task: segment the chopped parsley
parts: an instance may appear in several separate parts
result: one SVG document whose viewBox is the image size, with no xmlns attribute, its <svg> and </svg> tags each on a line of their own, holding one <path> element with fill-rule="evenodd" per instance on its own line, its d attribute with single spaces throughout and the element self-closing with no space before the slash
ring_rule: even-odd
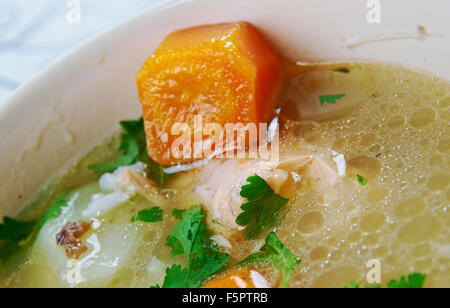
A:
<svg viewBox="0 0 450 308">
<path fill-rule="evenodd" d="M 150 223 L 160 222 L 163 221 L 164 214 L 163 210 L 159 207 L 156 206 L 149 209 L 146 209 L 138 212 L 132 217 L 131 222 L 133 223 L 137 221 L 145 222 Z"/>
<path fill-rule="evenodd" d="M 357 282 L 353 281 L 351 282 L 346 286 L 343 288 L 350 289 L 356 289 L 360 288 L 359 284 Z M 377 285 L 372 285 L 374 286 L 367 286 L 364 288 L 371 289 L 377 289 L 381 288 L 381 287 Z"/>
<path fill-rule="evenodd" d="M 172 256 L 185 255 L 188 266 L 183 269 L 181 265 L 174 265 L 166 270 L 166 276 L 162 288 L 197 288 L 201 287 L 205 280 L 206 280 L 224 267 L 230 259 L 229 255 L 221 252 L 217 248 L 216 244 L 211 239 L 209 233 L 202 221 L 205 216 L 205 213 L 200 205 L 191 207 L 188 211 L 176 211 L 177 215 L 181 213 L 181 219 L 175 226 L 167 240 L 166 246 L 172 247 Z"/>
<path fill-rule="evenodd" d="M 319 96 L 320 104 L 323 106 L 325 103 L 330 104 L 336 104 L 338 100 L 339 100 L 346 96 L 346 94 L 340 94 L 336 95 L 327 95 Z"/>
<path fill-rule="evenodd" d="M 251 255 L 242 261 L 237 264 L 237 266 L 261 264 L 270 264 L 280 271 L 282 278 L 280 288 L 285 288 L 288 284 L 292 274 L 296 267 L 301 263 L 301 259 L 291 252 L 278 238 L 272 231 L 267 237 L 265 241 L 265 245 L 259 250 L 262 251 Z"/>
<path fill-rule="evenodd" d="M 157 184 L 161 186 L 165 181 L 166 175 L 163 167 L 148 157 L 146 146 L 146 138 L 143 119 L 142 116 L 139 120 L 124 121 L 120 122 L 123 132 L 121 142 L 119 148 L 121 154 L 117 157 L 111 160 L 89 166 L 89 168 L 100 174 L 111 172 L 122 166 L 128 166 L 136 163 L 139 161 L 146 163 L 148 166 L 149 177 Z"/>
<path fill-rule="evenodd" d="M 368 180 L 360 175 L 357 175 L 357 179 L 359 184 L 363 186 L 366 186 L 368 184 Z"/>
<path fill-rule="evenodd" d="M 185 211 L 186 213 L 186 210 L 182 209 L 173 209 L 172 212 L 172 216 L 173 216 L 178 219 L 182 219 L 182 216 Z"/>
<path fill-rule="evenodd" d="M 38 229 L 41 229 L 47 221 L 56 218 L 60 216 L 62 212 L 62 207 L 66 207 L 68 204 L 68 195 L 67 191 L 63 191 L 57 198 L 55 201 L 47 210 L 38 221 L 37 224 Z"/>
<path fill-rule="evenodd" d="M 282 210 L 287 204 L 289 200 L 282 197 L 274 192 L 264 179 L 257 175 L 247 178 L 247 180 L 250 184 L 242 186 L 240 195 L 249 201 L 240 207 L 243 211 L 237 218 L 236 223 L 242 226 L 246 226 L 245 233 L 247 239 L 253 239 L 257 238 L 262 234 L 271 230 L 279 224 L 282 218 Z"/>
<path fill-rule="evenodd" d="M 418 288 L 423 288 L 426 279 L 426 275 L 418 273 L 414 273 L 407 276 L 408 277 L 403 276 L 398 280 L 391 280 L 387 285 L 387 287 L 392 289 L 395 288 L 407 288 L 411 289 Z M 345 288 L 360 288 L 360 285 L 356 282 L 353 281 L 348 284 Z M 364 288 L 382 288 L 379 286 L 367 286 Z"/>
<path fill-rule="evenodd" d="M 0 261 L 5 262 L 14 254 L 20 250 L 24 245 L 30 239 L 34 232 L 36 223 L 35 221 L 25 222 L 19 221 L 9 217 L 4 217 L 3 223 L 0 223 Z"/>
<path fill-rule="evenodd" d="M 425 284 L 426 275 L 418 273 L 414 273 L 409 275 L 408 276 L 408 277 L 403 276 L 397 281 L 398 280 L 393 280 L 391 281 L 387 284 L 388 288 L 423 288 L 424 282 Z"/>
</svg>

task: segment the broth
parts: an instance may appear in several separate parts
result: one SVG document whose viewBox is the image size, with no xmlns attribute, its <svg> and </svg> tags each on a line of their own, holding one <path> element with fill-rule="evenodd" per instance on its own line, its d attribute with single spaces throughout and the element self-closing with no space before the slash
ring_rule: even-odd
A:
<svg viewBox="0 0 450 308">
<path fill-rule="evenodd" d="M 427 274 L 426 287 L 450 287 L 450 226 L 449 201 L 450 88 L 447 81 L 400 67 L 380 64 L 362 63 L 345 63 L 333 65 L 320 65 L 301 73 L 295 72 L 305 87 L 299 90 L 296 84 L 286 84 L 287 99 L 281 110 L 281 154 L 302 152 L 342 154 L 345 158 L 346 176 L 330 190 L 322 191 L 315 189 L 316 183 L 301 176 L 301 181 L 293 173 L 281 188 L 281 194 L 290 198 L 289 211 L 276 232 L 280 240 L 303 260 L 291 279 L 290 287 L 342 287 L 351 281 L 364 281 L 367 271 L 366 262 L 372 259 L 379 259 L 383 283 L 414 271 Z M 202 202 L 194 192 L 200 181 L 201 170 L 194 170 L 175 175 L 161 193 L 145 196 L 135 196 L 120 206 L 95 220 L 96 227 L 86 240 L 90 249 L 80 260 L 79 279 L 73 280 L 73 264 L 69 264 L 62 247 L 56 246 L 55 235 L 69 221 L 80 220 L 93 194 L 100 193 L 99 178 L 86 169 L 89 164 L 116 153 L 117 138 L 113 138 L 99 147 L 42 194 L 42 198 L 20 216 L 25 219 L 36 218 L 62 188 L 71 190 L 71 204 L 60 217 L 48 222 L 40 232 L 35 242 L 13 259 L 2 271 L 1 287 L 55 286 L 94 287 L 147 287 L 163 281 L 166 267 L 184 262 L 182 257 L 172 258 L 170 249 L 164 245 L 176 220 L 169 214 L 173 208 L 184 209 Z M 333 93 L 340 89 L 349 90 L 345 109 L 330 109 L 323 118 L 312 109 L 296 110 L 293 105 L 300 98 L 306 107 L 310 98 L 325 91 Z M 246 241 L 239 237 L 229 237 L 230 247 L 221 247 L 233 257 L 231 265 L 258 250 L 263 240 Z M 135 212 L 156 204 L 166 212 L 163 222 L 152 224 L 130 224 L 130 218 Z M 363 175 L 368 181 L 366 186 L 359 185 L 356 176 Z M 277 281 L 276 274 L 269 274 L 268 281 Z M 349 76 L 341 79 L 329 74 L 340 74 Z M 329 78 L 330 83 L 320 84 L 322 78 Z M 298 120 L 306 113 L 308 120 Z M 359 72 L 354 79 L 351 72 Z"/>
</svg>

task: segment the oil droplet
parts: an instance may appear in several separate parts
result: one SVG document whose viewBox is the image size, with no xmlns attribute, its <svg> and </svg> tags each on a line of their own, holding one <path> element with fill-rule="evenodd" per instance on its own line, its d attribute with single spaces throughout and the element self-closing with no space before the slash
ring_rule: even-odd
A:
<svg viewBox="0 0 450 308">
<path fill-rule="evenodd" d="M 444 139 L 442 140 L 441 140 L 438 146 L 439 147 L 437 147 L 440 152 L 444 153 L 448 152 L 448 151 L 450 148 L 450 139 Z"/>
<path fill-rule="evenodd" d="M 313 288 L 341 288 L 346 285 L 351 281 L 356 281 L 360 280 L 361 276 L 360 272 L 356 268 L 349 266 L 345 266 L 338 268 L 334 269 L 322 275 L 316 279 L 313 285 Z"/>
<path fill-rule="evenodd" d="M 395 213 L 396 217 L 401 218 L 411 218 L 417 216 L 422 213 L 422 212 L 425 207 L 425 202 L 420 198 L 415 197 L 417 198 L 411 198 L 407 200 L 405 200 L 399 203 L 395 210 Z"/>
<path fill-rule="evenodd" d="M 430 239 L 438 235 L 441 229 L 441 223 L 438 219 L 433 216 L 429 215 L 426 215 L 419 217 L 412 220 L 401 228 L 398 235 L 399 240 L 405 243 L 413 244 L 422 242 Z"/>
<path fill-rule="evenodd" d="M 319 230 L 323 225 L 324 223 L 324 219 L 322 213 L 318 212 L 311 212 L 306 214 L 299 220 L 298 225 L 299 231 L 306 234 L 310 234 L 315 232 Z"/>
<path fill-rule="evenodd" d="M 374 144 L 377 140 L 377 135 L 373 133 L 369 133 L 371 134 L 367 134 L 362 137 L 360 143 L 361 146 L 370 146 Z"/>
<path fill-rule="evenodd" d="M 415 247 L 413 251 L 413 255 L 418 258 L 424 257 L 428 255 L 431 251 L 431 248 L 429 244 L 427 243 L 423 244 L 422 244 Z"/>
<path fill-rule="evenodd" d="M 447 189 L 447 187 L 450 181 L 450 175 L 446 173 L 439 173 L 434 175 L 429 179 L 428 184 L 427 184 L 430 189 L 435 191 L 439 190 L 443 190 Z"/>
<path fill-rule="evenodd" d="M 323 246 L 320 246 L 313 249 L 310 254 L 310 259 L 313 260 L 321 260 L 327 258 L 329 252 L 328 248 L 327 248 Z"/>
<path fill-rule="evenodd" d="M 436 155 L 431 158 L 430 157 L 429 164 L 433 167 L 438 166 L 443 163 L 443 159 L 440 155 Z"/>
<path fill-rule="evenodd" d="M 378 159 L 369 156 L 361 155 L 350 159 L 347 163 L 347 166 L 352 169 L 354 174 L 358 174 L 371 180 L 375 179 L 379 173 L 381 168 L 381 164 Z"/>
<path fill-rule="evenodd" d="M 384 188 L 379 187 L 375 187 L 368 192 L 366 198 L 369 203 L 373 203 L 378 202 L 384 200 L 388 193 L 388 190 Z"/>
<path fill-rule="evenodd" d="M 398 115 L 389 120 L 389 122 L 387 124 L 389 128 L 394 129 L 398 128 L 402 126 L 403 126 L 406 121 L 406 120 L 403 116 L 399 115 Z"/>
<path fill-rule="evenodd" d="M 383 213 L 377 212 L 376 213 L 372 213 L 367 215 L 363 217 L 360 223 L 360 229 L 366 232 L 375 232 L 381 229 L 384 225 L 386 221 L 385 215 Z"/>
<path fill-rule="evenodd" d="M 409 122 L 411 126 L 418 128 L 423 127 L 435 121 L 436 117 L 436 112 L 431 108 L 422 108 L 413 113 L 410 118 Z"/>
</svg>

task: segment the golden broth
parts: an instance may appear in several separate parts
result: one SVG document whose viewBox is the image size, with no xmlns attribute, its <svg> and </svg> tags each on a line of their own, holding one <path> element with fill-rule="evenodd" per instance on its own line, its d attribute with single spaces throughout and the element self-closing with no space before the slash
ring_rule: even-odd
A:
<svg viewBox="0 0 450 308">
<path fill-rule="evenodd" d="M 282 188 L 282 194 L 290 198 L 288 214 L 277 231 L 280 240 L 303 260 L 291 279 L 290 287 L 342 287 L 352 280 L 365 281 L 368 260 L 375 259 L 380 261 L 383 284 L 413 272 L 427 273 L 426 287 L 450 287 L 450 220 L 449 209 L 450 89 L 447 81 L 396 66 L 351 63 L 347 64 L 316 66 L 313 72 L 304 72 L 304 77 L 315 82 L 317 72 L 329 72 L 337 69 L 362 72 L 368 78 L 355 95 L 349 94 L 349 99 L 358 99 L 352 110 L 333 115 L 333 110 L 322 119 L 295 121 L 284 118 L 280 152 L 294 152 L 301 148 L 328 149 L 343 154 L 346 160 L 346 177 L 329 192 L 321 195 L 311 188 L 312 182 L 289 180 Z M 63 286 L 104 287 L 108 286 L 131 287 L 146 287 L 163 281 L 165 267 L 183 263 L 183 258 L 171 258 L 169 248 L 164 245 L 175 220 L 169 214 L 173 208 L 188 208 L 198 202 L 192 192 L 196 184 L 198 171 L 194 170 L 175 176 L 159 197 L 136 197 L 99 219 L 100 227 L 94 231 L 100 244 L 115 241 L 118 246 L 129 250 L 114 263 L 114 248 L 104 256 L 92 246 L 89 252 L 92 260 L 112 261 L 103 268 L 111 273 L 95 280 L 89 271 L 102 271 L 102 268 L 82 268 L 85 279 L 77 285 L 67 281 L 68 271 L 60 254 L 63 249 L 55 246 L 54 233 L 65 221 L 60 217 L 44 228 L 35 243 L 19 255 L 3 270 L 1 286 L 15 287 L 28 286 Z M 44 194 L 43 198 L 20 217 L 28 218 L 36 217 L 54 196 L 53 192 L 62 188 L 75 189 L 85 199 L 98 191 L 97 177 L 88 172 L 86 166 L 107 156 L 118 143 L 113 140 L 102 145 Z M 130 224 L 129 216 L 151 204 L 162 206 L 166 214 L 164 222 L 156 224 Z M 234 258 L 232 264 L 258 249 L 263 242 L 233 239 L 231 248 L 224 249 Z M 365 187 L 359 184 L 355 175 L 362 175 L 369 181 Z M 282 112 L 294 106 L 285 105 L 281 113 L 289 116 L 292 112 Z M 340 85 L 352 89 L 353 85 L 343 80 Z M 326 90 L 327 86 L 317 88 L 313 83 L 310 89 Z M 80 201 L 74 206 L 82 208 L 87 205 Z M 336 91 L 336 83 L 329 90 Z M 268 279 L 274 281 L 278 278 L 274 276 Z M 51 244 L 57 248 L 45 248 Z"/>
</svg>

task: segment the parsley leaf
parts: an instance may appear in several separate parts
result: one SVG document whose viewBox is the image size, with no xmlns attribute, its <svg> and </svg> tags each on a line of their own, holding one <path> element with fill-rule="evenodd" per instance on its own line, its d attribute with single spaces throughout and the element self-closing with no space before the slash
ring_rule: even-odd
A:
<svg viewBox="0 0 450 308">
<path fill-rule="evenodd" d="M 140 221 L 150 223 L 160 222 L 163 221 L 164 214 L 163 210 L 159 207 L 156 206 L 150 209 L 146 209 L 138 212 L 132 217 L 131 222 L 133 223 L 137 221 Z"/>
<path fill-rule="evenodd" d="M 163 167 L 148 157 L 146 145 L 146 138 L 143 117 L 137 120 L 125 121 L 120 122 L 123 132 L 121 142 L 119 149 L 121 151 L 121 155 L 109 161 L 92 165 L 88 167 L 99 174 L 111 172 L 122 166 L 128 166 L 140 161 L 145 162 L 148 166 L 149 177 L 157 184 L 161 186 L 166 182 L 166 175 Z"/>
<path fill-rule="evenodd" d="M 408 275 L 408 277 L 403 276 L 398 280 L 394 280 L 390 281 L 387 285 L 388 288 L 423 288 L 424 283 L 426 278 L 426 275 L 418 273 L 415 273 Z M 343 288 L 360 288 L 360 286 L 357 282 L 353 281 Z M 381 288 L 381 287 L 377 285 L 372 285 L 374 286 L 367 286 L 364 288 L 369 288 L 376 289 Z"/>
<path fill-rule="evenodd" d="M 346 94 L 340 94 L 336 95 L 327 95 L 319 96 L 320 103 L 322 106 L 326 103 L 331 104 L 336 104 L 338 100 L 339 100 L 346 96 Z"/>
<path fill-rule="evenodd" d="M 3 225 L 1 222 L 0 225 L 0 259 L 3 263 L 8 260 L 10 256 L 14 254 L 22 248 L 24 242 L 26 242 L 34 233 L 36 221 L 26 222 L 22 222 L 9 217 L 4 217 Z"/>
<path fill-rule="evenodd" d="M 357 179 L 359 184 L 363 186 L 366 186 L 368 184 L 368 180 L 365 178 L 359 175 L 357 175 Z"/>
<path fill-rule="evenodd" d="M 183 209 L 173 209 L 172 212 L 172 216 L 173 216 L 178 219 L 181 220 L 182 218 L 183 213 L 187 211 Z"/>
<path fill-rule="evenodd" d="M 55 201 L 47 210 L 38 221 L 37 224 L 38 229 L 41 229 L 47 221 L 56 218 L 60 216 L 62 212 L 62 207 L 64 207 L 68 205 L 68 195 L 67 191 L 63 191 L 57 198 Z"/>
<path fill-rule="evenodd" d="M 34 230 L 35 221 L 27 222 L 22 222 L 9 217 L 4 217 L 4 221 L 3 224 L 0 224 L 0 240 L 4 240 L 21 241 L 28 238 Z"/>
<path fill-rule="evenodd" d="M 202 221 L 205 215 L 203 208 L 199 205 L 191 207 L 188 211 L 178 210 L 173 212 L 180 217 L 180 221 L 176 223 L 175 228 L 171 231 L 171 235 L 167 239 L 166 246 L 172 247 L 172 256 L 177 256 L 183 254 L 186 256 L 188 267 L 184 269 L 179 265 L 175 265 L 166 270 L 166 277 L 162 288 L 198 288 L 202 286 L 203 282 L 225 266 L 230 259 L 229 255 L 219 251 L 213 241 L 211 240 L 210 235 Z"/>
<path fill-rule="evenodd" d="M 424 283 L 426 278 L 426 275 L 418 273 L 414 273 L 409 275 L 408 276 L 408 277 L 403 276 L 397 281 L 398 280 L 393 280 L 391 281 L 387 284 L 388 288 L 423 288 Z"/>
<path fill-rule="evenodd" d="M 237 264 L 237 266 L 251 265 L 260 264 L 270 264 L 280 271 L 282 278 L 280 288 L 285 288 L 288 284 L 291 276 L 296 267 L 301 263 L 301 259 L 291 252 L 277 237 L 273 231 L 267 237 L 264 246 L 260 250 L 261 252 L 253 254 L 249 256 L 245 259 Z"/>
<path fill-rule="evenodd" d="M 351 289 L 357 289 L 359 288 L 359 284 L 357 282 L 353 281 L 352 280 L 349 284 L 344 287 L 344 288 L 348 289 L 346 288 Z"/>
<path fill-rule="evenodd" d="M 177 223 L 167 239 L 167 243 L 166 246 L 173 247 L 172 256 L 176 256 L 184 253 L 187 259 L 188 265 L 190 262 L 191 253 L 199 231 L 200 226 L 205 215 L 202 208 L 200 205 L 191 207 L 187 212 L 182 213 L 182 217 L 181 221 Z"/>
<path fill-rule="evenodd" d="M 274 192 L 264 179 L 257 175 L 247 178 L 247 180 L 250 184 L 242 186 L 240 195 L 249 201 L 240 207 L 243 211 L 236 219 L 236 224 L 243 226 L 247 226 L 244 232 L 248 240 L 258 238 L 261 234 L 270 230 L 278 225 L 282 218 L 281 210 L 286 206 L 289 200 L 282 197 Z"/>
<path fill-rule="evenodd" d="M 352 289 L 359 289 L 360 287 L 358 283 L 354 281 L 351 282 L 346 286 L 343 288 Z M 369 289 L 377 289 L 381 288 L 381 287 L 377 285 L 373 285 L 371 286 L 367 286 L 364 288 Z"/>
</svg>

